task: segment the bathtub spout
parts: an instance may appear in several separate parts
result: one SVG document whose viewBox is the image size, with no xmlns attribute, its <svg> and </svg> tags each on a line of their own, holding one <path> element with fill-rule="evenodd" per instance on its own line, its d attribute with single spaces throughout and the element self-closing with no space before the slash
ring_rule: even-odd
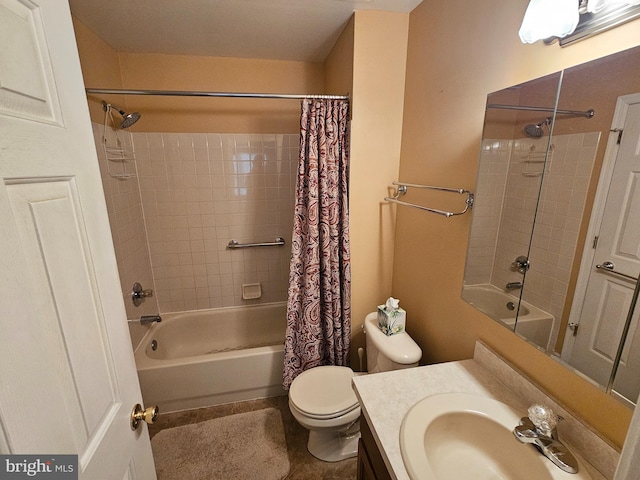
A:
<svg viewBox="0 0 640 480">
<path fill-rule="evenodd" d="M 521 282 L 510 282 L 506 284 L 506 289 L 508 290 L 521 289 L 523 285 L 522 284 Z"/>
<path fill-rule="evenodd" d="M 162 320 L 161 316 L 159 315 L 149 315 L 145 316 L 141 316 L 140 319 L 140 324 L 142 325 L 146 325 L 151 324 L 155 322 L 161 322 Z"/>
</svg>

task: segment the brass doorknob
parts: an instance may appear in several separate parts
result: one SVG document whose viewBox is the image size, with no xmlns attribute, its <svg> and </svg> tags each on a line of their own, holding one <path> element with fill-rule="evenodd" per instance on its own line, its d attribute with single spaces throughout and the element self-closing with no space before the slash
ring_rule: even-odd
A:
<svg viewBox="0 0 640 480">
<path fill-rule="evenodd" d="M 144 410 L 140 404 L 136 404 L 133 409 L 131 415 L 131 426 L 132 430 L 136 430 L 142 420 L 148 424 L 152 424 L 156 421 L 159 411 L 158 406 L 153 406 L 148 408 Z"/>
</svg>

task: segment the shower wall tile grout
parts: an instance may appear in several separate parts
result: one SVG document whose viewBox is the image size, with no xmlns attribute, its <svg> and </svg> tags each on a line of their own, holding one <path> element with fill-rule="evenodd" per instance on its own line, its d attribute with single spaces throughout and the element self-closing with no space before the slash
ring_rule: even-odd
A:
<svg viewBox="0 0 640 480">
<path fill-rule="evenodd" d="M 128 317 L 134 319 L 146 314 L 280 301 L 285 301 L 287 295 L 294 194 L 298 157 L 298 134 L 216 134 L 132 133 L 120 130 L 117 134 L 128 153 L 134 154 L 137 177 L 118 179 L 109 176 L 109 167 L 113 167 L 101 152 L 104 127 L 94 123 L 94 133 Z M 281 247 L 229 250 L 226 243 L 233 239 L 242 242 L 269 241 L 278 236 L 284 237 L 288 245 Z M 135 280 L 147 288 L 154 288 L 155 296 L 136 309 L 127 297 Z M 242 283 L 262 283 L 262 299 L 248 301 L 242 300 Z"/>
</svg>

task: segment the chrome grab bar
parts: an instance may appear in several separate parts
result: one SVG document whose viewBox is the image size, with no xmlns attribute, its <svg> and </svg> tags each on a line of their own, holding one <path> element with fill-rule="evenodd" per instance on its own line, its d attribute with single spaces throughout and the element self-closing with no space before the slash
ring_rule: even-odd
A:
<svg viewBox="0 0 640 480">
<path fill-rule="evenodd" d="M 638 277 L 634 277 L 630 275 L 616 271 L 615 270 L 615 265 L 611 262 L 607 261 L 602 264 L 598 264 L 596 265 L 596 269 L 604 270 L 606 272 L 621 276 L 628 279 L 638 282 Z"/>
<path fill-rule="evenodd" d="M 281 237 L 277 237 L 274 242 L 267 242 L 245 243 L 240 243 L 236 240 L 230 240 L 227 246 L 227 249 L 252 248 L 253 247 L 279 246 L 285 246 L 285 240 Z"/>
<path fill-rule="evenodd" d="M 470 190 L 439 187 L 406 183 L 402 183 L 394 181 L 392 184 L 398 187 L 396 195 L 392 197 L 385 197 L 384 200 L 395 203 L 442 215 L 448 218 L 452 216 L 462 215 L 472 208 L 474 203 L 474 195 Z M 430 208 L 402 201 L 398 199 L 407 193 L 407 187 L 436 190 L 461 194 L 466 194 L 465 208 L 459 212 L 449 212 Z"/>
</svg>

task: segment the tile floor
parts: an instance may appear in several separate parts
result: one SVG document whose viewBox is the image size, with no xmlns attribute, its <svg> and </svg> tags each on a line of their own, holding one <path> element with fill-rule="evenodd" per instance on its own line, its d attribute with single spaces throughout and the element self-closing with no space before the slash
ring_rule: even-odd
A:
<svg viewBox="0 0 640 480">
<path fill-rule="evenodd" d="M 160 414 L 156 423 L 149 428 L 151 438 L 163 429 L 209 420 L 215 418 L 271 407 L 276 408 L 281 412 L 285 433 L 291 468 L 286 480 L 351 480 L 356 479 L 357 464 L 355 458 L 333 463 L 319 461 L 307 451 L 306 446 L 308 435 L 308 431 L 299 425 L 290 413 L 287 396 L 268 398 L 241 402 L 167 414 Z"/>
</svg>

